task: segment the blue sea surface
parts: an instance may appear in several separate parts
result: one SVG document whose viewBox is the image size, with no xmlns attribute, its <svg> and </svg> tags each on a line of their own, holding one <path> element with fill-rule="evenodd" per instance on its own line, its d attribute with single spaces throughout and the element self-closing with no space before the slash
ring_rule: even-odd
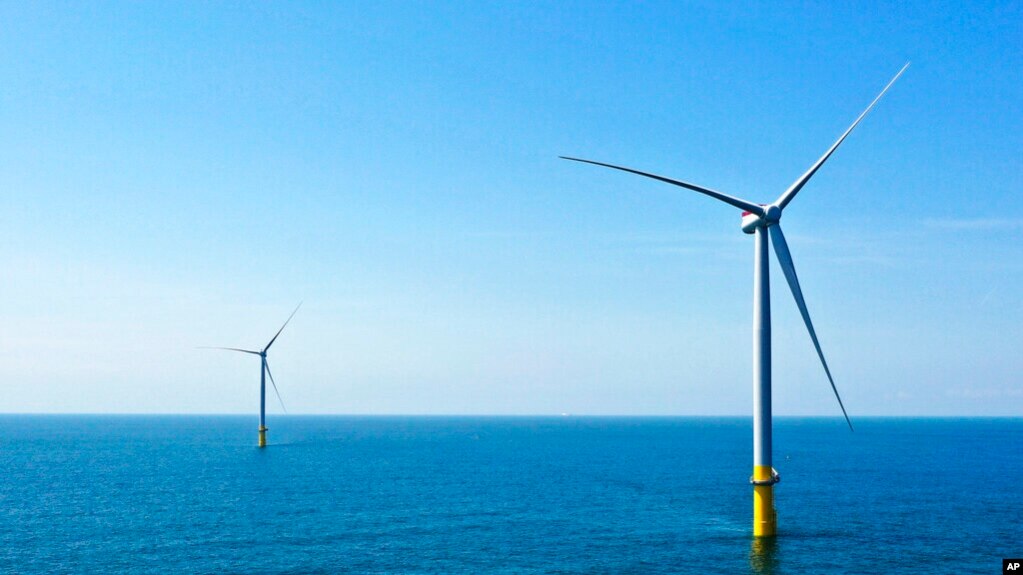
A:
<svg viewBox="0 0 1023 575">
<path fill-rule="evenodd" d="M 454 417 L 336 417 L 280 416 L 270 419 L 270 448 L 256 449 L 256 418 L 228 416 L 72 416 L 0 415 L 0 573 L 358 573 L 447 574 L 472 573 L 1000 573 L 1002 557 L 1023 557 L 1023 419 L 912 419 L 858 418 L 855 434 L 838 418 L 778 418 L 775 422 L 775 465 L 783 479 L 775 490 L 780 535 L 774 540 L 754 540 L 751 533 L 751 421 L 747 418 Z"/>
</svg>

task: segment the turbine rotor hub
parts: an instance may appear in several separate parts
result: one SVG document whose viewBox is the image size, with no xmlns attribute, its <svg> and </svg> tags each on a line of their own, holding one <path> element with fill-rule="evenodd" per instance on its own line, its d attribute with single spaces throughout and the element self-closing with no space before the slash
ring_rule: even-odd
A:
<svg viewBox="0 0 1023 575">
<path fill-rule="evenodd" d="M 765 215 L 762 217 L 766 224 L 770 225 L 779 222 L 782 214 L 782 209 L 775 205 L 766 206 Z"/>
</svg>

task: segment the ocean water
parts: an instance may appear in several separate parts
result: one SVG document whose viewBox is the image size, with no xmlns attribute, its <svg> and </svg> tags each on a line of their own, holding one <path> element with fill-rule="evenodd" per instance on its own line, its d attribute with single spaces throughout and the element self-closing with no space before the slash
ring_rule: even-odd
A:
<svg viewBox="0 0 1023 575">
<path fill-rule="evenodd" d="M 783 480 L 775 489 L 780 535 L 771 542 L 751 539 L 751 423 L 748 418 L 272 417 L 268 449 L 257 450 L 255 417 L 201 416 L 40 416 L 0 415 L 0 573 L 365 573 L 440 574 L 475 573 L 1000 573 L 1002 557 L 1023 557 L 1023 419 L 856 419 L 857 431 L 851 434 L 841 419 L 776 418 L 774 463 Z"/>
</svg>

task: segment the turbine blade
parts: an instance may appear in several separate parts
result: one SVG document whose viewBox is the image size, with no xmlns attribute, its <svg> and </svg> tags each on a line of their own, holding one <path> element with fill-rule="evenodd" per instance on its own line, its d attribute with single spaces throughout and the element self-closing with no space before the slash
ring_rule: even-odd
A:
<svg viewBox="0 0 1023 575">
<path fill-rule="evenodd" d="M 779 224 L 775 224 L 768 227 L 777 257 L 813 343 L 847 423 L 852 431 L 853 428 L 825 359 L 813 326 L 800 288 L 792 258 L 782 231 Z"/>
<path fill-rule="evenodd" d="M 625 167 L 599 162 L 571 157 L 558 156 L 563 159 L 606 167 L 635 174 L 654 179 L 701 193 L 717 199 L 740 209 L 763 216 L 765 211 L 762 206 L 719 192 L 697 185 Z"/>
<path fill-rule="evenodd" d="M 228 350 L 257 355 L 261 354 L 257 351 L 247 350 L 243 349 L 226 347 L 197 347 L 197 349 L 207 349 Z"/>
<path fill-rule="evenodd" d="M 264 362 L 266 370 L 271 382 L 276 395 L 284 412 L 284 413 L 288 413 L 283 403 L 283 401 L 276 385 L 269 366 L 269 362 Z"/>
<path fill-rule="evenodd" d="M 910 65 L 908 61 L 878 95 L 853 123 L 824 154 L 817 162 L 812 165 L 809 170 L 798 179 L 776 200 L 775 205 L 782 209 L 786 207 L 807 182 L 825 162 L 881 98 Z"/>
<path fill-rule="evenodd" d="M 286 326 L 301 306 L 303 302 L 300 302 L 293 312 L 275 335 L 266 346 L 263 350 L 265 352 L 269 349 Z"/>
</svg>

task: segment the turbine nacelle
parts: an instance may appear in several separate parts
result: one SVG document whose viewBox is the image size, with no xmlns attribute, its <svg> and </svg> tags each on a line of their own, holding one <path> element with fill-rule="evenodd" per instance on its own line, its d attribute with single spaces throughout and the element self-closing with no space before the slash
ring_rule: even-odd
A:
<svg viewBox="0 0 1023 575">
<path fill-rule="evenodd" d="M 742 211 L 741 227 L 743 232 L 747 234 L 754 234 L 757 227 L 763 226 L 762 218 L 760 215 L 746 211 Z"/>
</svg>

